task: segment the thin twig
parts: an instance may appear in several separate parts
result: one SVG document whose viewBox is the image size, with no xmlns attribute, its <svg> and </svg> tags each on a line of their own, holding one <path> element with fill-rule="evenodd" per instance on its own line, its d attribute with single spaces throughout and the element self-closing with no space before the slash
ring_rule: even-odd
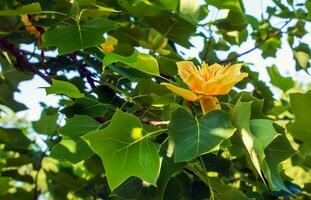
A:
<svg viewBox="0 0 311 200">
<path fill-rule="evenodd" d="M 169 121 L 162 121 L 148 120 L 141 119 L 143 123 L 149 124 L 153 126 L 156 126 L 167 125 L 171 122 Z"/>
<path fill-rule="evenodd" d="M 266 41 L 275 36 L 281 33 L 282 33 L 282 29 L 286 27 L 291 21 L 293 19 L 289 19 L 291 20 L 286 21 L 282 27 L 273 33 L 268 35 L 267 36 L 266 38 L 261 41 L 256 45 L 252 48 L 231 58 L 229 58 L 225 60 L 219 62 L 220 64 L 224 64 L 229 63 L 235 61 L 240 57 L 245 55 L 262 46 Z"/>
</svg>

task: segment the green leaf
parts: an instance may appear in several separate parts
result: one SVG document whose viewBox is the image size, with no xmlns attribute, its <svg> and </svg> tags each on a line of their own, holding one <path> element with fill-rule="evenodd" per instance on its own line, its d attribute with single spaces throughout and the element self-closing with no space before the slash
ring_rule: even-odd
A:
<svg viewBox="0 0 311 200">
<path fill-rule="evenodd" d="M 77 99 L 73 105 L 68 106 L 61 110 L 62 113 L 66 114 L 66 116 L 70 118 L 74 116 L 75 115 L 87 115 L 94 118 L 97 117 L 104 117 L 107 112 L 107 105 L 104 104 L 94 99 L 84 97 L 82 98 Z"/>
<path fill-rule="evenodd" d="M 198 21 L 200 15 L 200 11 L 201 5 L 197 0 L 180 0 L 179 10 L 180 12 L 180 16 L 185 19 L 194 24 L 196 24 Z"/>
<path fill-rule="evenodd" d="M 240 31 L 247 27 L 247 22 L 244 15 L 243 7 L 240 0 L 226 0 L 222 1 L 214 0 L 206 0 L 206 2 L 210 5 L 212 5 L 220 9 L 227 9 L 230 11 L 225 19 L 216 20 L 215 24 L 216 22 L 217 27 L 226 31 Z"/>
<path fill-rule="evenodd" d="M 285 92 L 290 89 L 294 87 L 295 86 L 295 82 L 289 77 L 283 77 L 279 72 L 278 68 L 274 65 L 268 68 L 267 69 L 267 70 L 271 79 L 271 83 L 277 87 L 281 89 Z"/>
<path fill-rule="evenodd" d="M 198 156 L 209 152 L 213 150 L 219 146 L 224 140 L 232 136 L 236 129 L 232 126 L 229 119 L 229 115 L 222 111 L 214 111 L 209 113 L 198 119 L 194 117 L 183 108 L 177 108 L 171 115 L 171 120 L 169 126 L 169 133 L 173 140 L 175 144 L 175 151 L 174 160 L 177 162 L 185 161 L 189 161 L 194 159 Z"/>
<path fill-rule="evenodd" d="M 165 199 L 163 197 L 167 187 L 169 180 L 173 179 L 175 174 L 182 170 L 186 163 L 175 163 L 172 157 L 171 149 L 174 145 L 171 140 L 167 140 L 164 144 L 162 144 L 159 152 L 161 157 L 162 157 L 161 168 L 158 180 L 157 181 L 156 187 L 151 185 L 147 187 L 144 183 L 136 178 L 130 178 L 119 187 L 113 191 L 113 195 L 116 195 L 125 199 L 133 199 L 150 200 L 154 200 Z"/>
<path fill-rule="evenodd" d="M 202 168 L 202 166 L 197 163 L 188 163 L 187 168 L 196 174 L 210 189 L 210 195 L 211 199 L 224 200 L 237 200 L 235 199 L 244 200 L 250 200 L 245 195 L 235 188 L 227 184 L 223 183 L 221 179 L 218 177 L 208 177 L 206 173 Z"/>
<path fill-rule="evenodd" d="M 105 52 L 106 56 L 104 58 L 103 63 L 104 65 L 108 65 L 114 62 L 120 62 L 133 68 L 148 74 L 159 76 L 159 69 L 158 64 L 156 60 L 153 56 L 146 54 L 141 53 L 137 51 L 135 51 L 131 56 L 127 57 L 112 53 L 108 52 Z"/>
<path fill-rule="evenodd" d="M 67 118 L 65 126 L 58 129 L 59 132 L 63 137 L 60 143 L 56 144 L 53 148 L 51 152 L 51 156 L 57 159 L 64 160 L 74 164 L 86 159 L 93 154 L 93 152 L 85 141 L 80 137 L 87 133 L 95 130 L 100 127 L 100 123 L 99 123 L 92 118 L 84 115 L 76 115 L 72 118 Z"/>
<path fill-rule="evenodd" d="M 252 101 L 244 102 L 239 100 L 234 106 L 231 112 L 231 118 L 234 125 L 237 128 L 243 142 L 255 169 L 264 182 L 264 176 L 261 171 L 261 167 L 263 163 L 265 157 L 264 150 L 275 138 L 278 134 L 274 129 L 273 124 L 271 121 L 263 119 L 258 119 L 250 120 L 251 112 L 251 107 Z"/>
<path fill-rule="evenodd" d="M 38 14 L 42 12 L 41 8 L 40 3 L 36 2 L 37 3 L 33 3 L 25 5 L 20 7 L 15 10 L 1 10 L 0 12 L 0 16 L 10 16 L 21 15 L 25 15 Z"/>
<path fill-rule="evenodd" d="M 105 41 L 103 34 L 106 32 L 117 29 L 118 27 L 116 22 L 109 20 L 105 18 L 96 18 L 86 22 L 82 24 L 66 25 L 59 26 L 55 28 L 50 29 L 44 33 L 43 38 L 43 44 L 45 47 L 52 46 L 56 46 L 60 55 L 61 55 L 73 52 L 77 50 L 83 49 L 95 46 Z"/>
<path fill-rule="evenodd" d="M 64 160 L 69 162 L 75 164 L 90 157 L 93 153 L 93 152 L 88 145 L 84 140 L 78 137 L 76 137 L 72 139 L 70 138 L 63 138 L 61 142 L 57 144 L 52 148 L 50 156 L 60 160 Z"/>
<path fill-rule="evenodd" d="M 277 50 L 281 47 L 281 38 L 278 36 L 274 36 L 265 41 L 260 47 L 260 48 L 262 51 L 262 55 L 264 58 L 269 57 L 275 57 L 276 55 Z"/>
<path fill-rule="evenodd" d="M 174 99 L 175 99 L 174 95 L 164 86 L 160 85 L 149 79 L 143 79 L 139 81 L 138 80 L 137 86 L 135 89 L 135 96 L 142 96 L 142 98 L 137 98 L 137 100 L 140 100 L 156 107 L 161 107 L 165 105 L 170 103 L 174 103 Z"/>
<path fill-rule="evenodd" d="M 287 139 L 285 135 L 280 135 L 265 149 L 266 161 L 264 164 L 265 167 L 263 168 L 265 172 L 266 177 L 272 190 L 277 191 L 281 190 L 289 192 L 287 188 L 284 184 L 281 176 L 280 175 L 280 163 L 287 159 L 296 153 L 296 152 L 292 147 Z M 269 170 L 266 169 L 269 168 Z"/>
<path fill-rule="evenodd" d="M 294 55 L 294 59 L 295 59 L 297 64 L 296 66 L 296 70 L 300 70 L 301 69 L 306 70 L 309 66 L 310 68 L 310 62 L 309 62 L 311 54 L 311 51 L 309 45 L 305 43 L 300 43 L 298 46 L 293 49 Z"/>
<path fill-rule="evenodd" d="M 5 148 L 16 150 L 24 150 L 28 149 L 28 148 L 31 143 L 31 141 L 23 134 L 21 130 L 13 128 L 7 129 L 0 128 L 0 143 L 4 143 L 5 144 Z"/>
<path fill-rule="evenodd" d="M 0 74 L 0 104 L 2 104 L 7 106 L 11 109 L 16 112 L 19 111 L 26 109 L 26 106 L 18 102 L 14 99 L 14 92 L 18 90 L 18 86 L 21 81 L 28 80 L 32 78 L 32 75 L 28 74 L 16 69 L 13 65 L 12 61 L 5 53 L 4 56 L 0 56 L 0 63 L 1 67 Z"/>
<path fill-rule="evenodd" d="M 294 57 L 298 64 L 298 66 L 299 66 L 303 69 L 305 69 L 309 67 L 310 66 L 309 62 L 310 58 L 310 54 L 304 51 L 300 51 L 296 50 L 295 52 L 294 50 Z"/>
<path fill-rule="evenodd" d="M 236 199 L 243 200 L 250 200 L 250 198 L 247 198 L 245 195 L 235 188 L 230 186 L 230 185 L 224 183 L 218 178 L 209 178 L 210 180 L 209 179 L 213 192 L 214 190 L 214 195 L 215 199 L 220 200 L 238 200 Z"/>
<path fill-rule="evenodd" d="M 54 108 L 49 108 L 42 111 L 40 119 L 37 121 L 32 122 L 33 127 L 36 132 L 39 133 L 48 135 L 52 135 L 56 133 L 57 125 L 58 114 L 58 110 Z"/>
<path fill-rule="evenodd" d="M 6 177 L 0 177 L 0 195 L 2 195 L 8 192 L 8 191 L 11 187 L 9 183 L 10 183 L 11 179 L 12 178 Z"/>
<path fill-rule="evenodd" d="M 146 132 L 140 120 L 136 116 L 117 110 L 113 116 L 111 122 L 107 128 L 89 133 L 83 136 L 83 138 L 89 145 L 94 152 L 100 156 L 103 161 L 109 186 L 113 190 L 123 183 L 127 178 L 134 176 L 138 177 L 147 182 L 155 186 L 157 180 L 160 168 L 160 159 L 156 147 L 153 143 L 150 138 L 151 135 L 157 133 L 162 132 L 162 130 L 158 130 L 151 132 Z"/>
<path fill-rule="evenodd" d="M 47 95 L 48 94 L 62 94 L 67 96 L 71 98 L 80 98 L 84 97 L 84 94 L 80 92 L 78 88 L 74 85 L 68 82 L 54 79 L 52 79 L 52 86 L 46 88 Z"/>
<path fill-rule="evenodd" d="M 76 115 L 72 118 L 68 118 L 66 121 L 66 125 L 58 129 L 58 132 L 65 136 L 72 138 L 81 136 L 88 132 L 92 131 L 98 128 L 101 125 L 97 121 L 90 117 L 83 115 Z"/>
<path fill-rule="evenodd" d="M 212 5 L 220 9 L 229 9 L 229 10 L 242 13 L 243 11 L 243 9 L 242 8 L 239 0 L 225 0 L 221 1 L 215 0 L 204 0 L 208 3 L 206 4 Z"/>
<path fill-rule="evenodd" d="M 107 16 L 111 13 L 115 13 L 120 12 L 112 8 L 96 5 L 96 1 L 93 5 L 95 5 L 91 8 L 85 9 L 82 11 L 81 12 L 83 13 L 80 15 L 84 18 L 91 17 L 96 17 Z"/>
<path fill-rule="evenodd" d="M 294 93 L 290 94 L 290 103 L 292 111 L 295 115 L 295 119 L 294 123 L 293 123 L 288 126 L 288 130 L 292 135 L 293 137 L 298 139 L 301 140 L 305 149 L 304 153 L 309 153 L 311 150 L 311 136 L 310 138 L 311 132 L 311 125 L 310 121 L 311 111 L 311 91 L 306 92 L 305 94 L 301 93 Z"/>
<path fill-rule="evenodd" d="M 160 15 L 149 17 L 144 17 L 144 19 L 148 25 L 156 30 L 164 36 L 173 41 L 185 47 L 190 47 L 192 46 L 190 42 L 189 41 L 189 37 L 195 32 L 196 28 L 195 26 L 186 20 L 183 19 L 177 15 L 169 12 L 164 12 L 164 11 L 159 14 Z"/>
</svg>

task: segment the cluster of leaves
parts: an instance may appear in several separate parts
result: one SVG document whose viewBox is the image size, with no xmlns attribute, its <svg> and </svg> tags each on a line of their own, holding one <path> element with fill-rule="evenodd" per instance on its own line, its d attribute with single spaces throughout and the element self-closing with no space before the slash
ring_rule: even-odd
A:
<svg viewBox="0 0 311 200">
<path fill-rule="evenodd" d="M 193 0 L 15 0 L 1 0 L 0 5 L 0 105 L 1 116 L 27 109 L 24 105 L 14 100 L 14 93 L 18 91 L 18 84 L 38 75 L 52 86 L 45 88 L 47 95 L 60 95 L 59 107 L 53 108 L 42 104 L 43 110 L 40 119 L 29 124 L 14 122 L 13 118 L 1 119 L 0 138 L 0 199 L 7 199 L 177 199 L 268 199 L 310 197 L 311 123 L 311 92 L 293 93 L 297 84 L 289 77 L 282 77 L 276 65 L 268 69 L 272 84 L 282 92 L 282 97 L 276 100 L 266 83 L 259 80 L 259 75 L 246 66 L 242 68 L 250 76 L 236 86 L 241 90 L 250 84 L 254 88 L 252 92 L 237 92 L 233 90 L 227 95 L 219 97 L 222 109 L 203 115 L 198 105 L 176 96 L 159 83 L 168 81 L 183 85 L 177 74 L 176 62 L 184 59 L 180 46 L 187 48 L 193 47 L 189 39 L 194 36 L 204 38 L 204 47 L 198 58 L 192 61 L 198 64 L 203 61 L 210 64 L 216 62 L 224 64 L 237 62 L 243 56 L 256 49 L 261 49 L 263 58 L 274 57 L 285 36 L 292 50 L 297 70 L 309 70 L 310 48 L 300 40 L 308 33 L 305 28 L 311 19 L 311 2 L 297 3 L 291 0 L 284 1 L 274 0 L 261 19 L 246 14 L 241 0 L 207 0 L 203 3 Z M 300 169 L 305 176 L 299 180 L 289 176 L 283 165 L 284 161 Z M 256 41 L 254 48 L 239 54 L 230 48 L 241 44 L 248 39 Z M 205 20 L 213 9 L 229 11 L 224 18 Z M 270 23 L 275 19 L 283 19 L 283 25 L 279 28 Z M 224 61 L 218 56 L 225 51 L 229 52 Z M 26 44 L 35 46 L 32 52 L 22 46 Z M 61 125 L 61 120 L 65 117 L 66 123 Z"/>
</svg>

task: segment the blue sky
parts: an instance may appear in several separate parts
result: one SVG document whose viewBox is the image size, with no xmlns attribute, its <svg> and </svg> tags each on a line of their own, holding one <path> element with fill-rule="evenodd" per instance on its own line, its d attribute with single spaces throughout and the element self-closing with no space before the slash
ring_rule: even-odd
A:
<svg viewBox="0 0 311 200">
<path fill-rule="evenodd" d="M 257 49 L 248 54 L 241 57 L 244 62 L 254 63 L 250 66 L 252 70 L 259 72 L 261 81 L 262 80 L 269 82 L 269 77 L 265 68 L 274 64 L 279 67 L 281 74 L 287 76 L 291 76 L 296 81 L 300 83 L 310 83 L 310 76 L 303 71 L 297 72 L 295 70 L 295 63 L 293 59 L 293 54 L 285 38 L 282 40 L 282 46 L 275 58 L 262 59 L 261 51 Z M 45 91 L 42 87 L 48 87 L 47 83 L 36 75 L 32 80 L 23 82 L 19 86 L 20 92 L 15 93 L 16 100 L 25 104 L 30 109 L 18 113 L 19 116 L 25 116 L 29 120 L 37 120 L 40 116 L 41 111 L 40 102 L 43 102 L 48 105 L 57 107 L 58 97 L 52 95 L 46 96 Z M 272 2 L 268 0 L 244 0 L 244 4 L 247 14 L 250 14 L 260 19 L 263 10 Z M 199 38 L 194 38 L 190 41 L 193 43 L 194 47 L 190 49 L 179 48 L 185 53 L 185 58 L 197 57 L 200 50 L 201 51 L 203 47 L 203 41 Z M 254 42 L 250 39 L 239 47 L 232 48 L 237 52 L 240 53 L 250 49 L 254 46 Z M 217 9 L 212 9 L 208 17 L 216 17 L 220 18 L 224 16 L 226 12 L 224 11 L 219 12 Z M 286 22 L 280 19 L 272 19 L 272 22 L 275 26 L 280 27 Z M 309 34 L 302 39 L 305 43 L 311 44 L 311 35 Z M 305 30 L 311 30 L 310 24 L 308 24 Z M 278 89 L 274 88 L 272 89 L 278 94 Z M 222 56 L 226 55 L 225 51 Z M 294 23 L 293 21 L 290 25 Z"/>
</svg>

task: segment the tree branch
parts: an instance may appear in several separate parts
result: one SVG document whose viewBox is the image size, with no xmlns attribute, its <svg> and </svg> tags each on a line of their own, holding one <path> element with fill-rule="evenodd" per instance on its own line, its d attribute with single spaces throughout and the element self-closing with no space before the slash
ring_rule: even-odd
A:
<svg viewBox="0 0 311 200">
<path fill-rule="evenodd" d="M 273 33 L 272 34 L 268 34 L 266 38 L 265 39 L 261 41 L 256 45 L 252 48 L 233 57 L 219 62 L 220 64 L 224 64 L 229 63 L 235 61 L 240 57 L 245 55 L 262 46 L 266 41 L 275 36 L 281 33 L 282 35 L 282 29 L 286 27 L 291 21 L 293 19 L 288 19 L 290 20 L 286 21 L 282 27 Z"/>
<path fill-rule="evenodd" d="M 22 51 L 21 51 L 15 47 L 15 45 L 10 43 L 4 38 L 0 38 L 0 47 L 1 49 L 10 53 L 16 58 L 16 68 L 18 68 L 31 73 L 36 74 L 50 84 L 52 83 L 51 80 L 51 78 L 43 73 L 38 69 L 37 69 L 35 65 L 29 62 L 27 58 L 23 55 Z"/>
<path fill-rule="evenodd" d="M 92 78 L 92 74 L 88 69 L 87 71 L 86 66 L 77 59 L 77 55 L 75 53 L 71 53 L 73 54 L 70 54 L 70 57 L 75 65 L 78 66 L 79 70 L 80 70 L 80 74 L 87 79 L 88 84 L 90 85 L 92 89 L 95 89 L 96 87 L 94 79 Z"/>
</svg>

